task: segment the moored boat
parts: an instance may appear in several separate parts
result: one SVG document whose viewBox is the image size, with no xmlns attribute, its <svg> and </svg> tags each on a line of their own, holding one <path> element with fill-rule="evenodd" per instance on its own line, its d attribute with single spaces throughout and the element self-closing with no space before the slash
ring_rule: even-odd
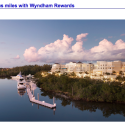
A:
<svg viewBox="0 0 125 125">
<path fill-rule="evenodd" d="M 21 72 L 16 76 L 11 76 L 12 79 L 19 79 L 23 76 L 21 76 Z"/>
<path fill-rule="evenodd" d="M 24 78 L 23 77 L 19 77 L 21 78 L 17 80 L 17 89 L 26 89 L 26 82 Z"/>
</svg>

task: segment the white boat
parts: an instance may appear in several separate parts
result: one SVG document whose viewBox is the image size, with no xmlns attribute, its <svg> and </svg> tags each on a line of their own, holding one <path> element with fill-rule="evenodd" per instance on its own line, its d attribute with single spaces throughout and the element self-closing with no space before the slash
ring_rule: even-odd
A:
<svg viewBox="0 0 125 125">
<path fill-rule="evenodd" d="M 17 80 L 17 89 L 26 89 L 26 82 L 24 78 L 23 77 L 19 77 L 21 78 Z"/>
<path fill-rule="evenodd" d="M 23 76 L 21 76 L 21 72 L 16 76 L 11 76 L 12 79 L 19 79 Z"/>
<path fill-rule="evenodd" d="M 31 79 L 32 77 L 32 75 L 30 74 L 26 76 L 27 79 Z"/>
</svg>

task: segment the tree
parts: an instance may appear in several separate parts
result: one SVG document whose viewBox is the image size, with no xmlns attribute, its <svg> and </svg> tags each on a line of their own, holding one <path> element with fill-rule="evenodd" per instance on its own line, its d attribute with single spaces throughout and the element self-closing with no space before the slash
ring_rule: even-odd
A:
<svg viewBox="0 0 125 125">
<path fill-rule="evenodd" d="M 117 73 L 114 71 L 113 70 L 112 75 L 115 75 Z"/>
<path fill-rule="evenodd" d="M 116 77 L 116 80 L 122 81 L 123 80 L 121 76 L 120 75 Z"/>
<path fill-rule="evenodd" d="M 85 74 L 89 74 L 86 70 L 85 73 Z"/>
<path fill-rule="evenodd" d="M 76 75 L 73 71 L 70 75 L 70 76 L 75 77 Z"/>
<path fill-rule="evenodd" d="M 118 72 L 120 73 L 118 74 L 123 75 L 123 72 L 121 71 Z"/>
<path fill-rule="evenodd" d="M 64 72 L 63 75 L 67 75 L 67 72 Z"/>
<path fill-rule="evenodd" d="M 55 73 L 60 73 L 60 71 L 55 71 Z"/>
<path fill-rule="evenodd" d="M 111 74 L 107 72 L 104 74 L 109 75 Z"/>
</svg>

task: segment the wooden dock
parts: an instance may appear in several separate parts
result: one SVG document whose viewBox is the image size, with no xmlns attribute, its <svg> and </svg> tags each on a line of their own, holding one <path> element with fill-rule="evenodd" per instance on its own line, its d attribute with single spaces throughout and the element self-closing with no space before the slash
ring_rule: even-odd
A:
<svg viewBox="0 0 125 125">
<path fill-rule="evenodd" d="M 42 101 L 36 100 L 34 96 L 32 95 L 29 85 L 27 85 L 27 93 L 31 102 L 41 105 L 51 108 L 56 108 L 56 103 L 52 104 L 47 103 L 44 101 Z"/>
</svg>

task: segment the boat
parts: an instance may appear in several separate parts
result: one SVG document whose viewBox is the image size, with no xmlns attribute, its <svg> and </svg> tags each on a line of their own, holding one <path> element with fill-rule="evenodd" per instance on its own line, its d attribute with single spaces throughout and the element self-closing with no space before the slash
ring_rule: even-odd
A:
<svg viewBox="0 0 125 125">
<path fill-rule="evenodd" d="M 32 75 L 30 74 L 26 76 L 27 79 L 31 79 L 32 77 Z"/>
<path fill-rule="evenodd" d="M 16 76 L 11 76 L 12 79 L 19 79 L 23 76 L 21 76 L 21 72 Z"/>
<path fill-rule="evenodd" d="M 19 77 L 21 78 L 17 80 L 17 89 L 26 89 L 26 82 L 24 78 L 23 77 Z"/>
</svg>

